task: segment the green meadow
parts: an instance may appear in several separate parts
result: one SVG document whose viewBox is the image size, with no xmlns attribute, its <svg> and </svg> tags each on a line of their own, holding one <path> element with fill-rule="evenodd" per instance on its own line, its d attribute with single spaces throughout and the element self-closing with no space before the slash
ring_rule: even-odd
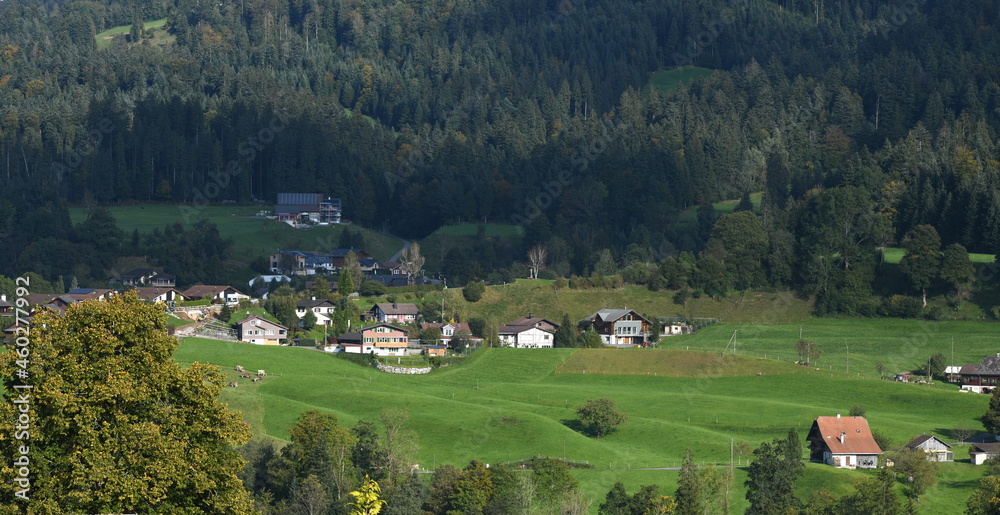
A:
<svg viewBox="0 0 1000 515">
<path fill-rule="evenodd" d="M 714 73 L 714 70 L 693 66 L 683 66 L 653 73 L 650 78 L 649 83 L 646 87 L 647 91 L 652 87 L 656 87 L 662 92 L 670 91 L 678 88 L 682 85 L 687 84 L 698 78 L 708 76 Z"/>
<path fill-rule="evenodd" d="M 143 29 L 152 34 L 152 44 L 163 45 L 173 42 L 175 37 L 166 33 L 165 27 L 166 23 L 166 17 L 161 19 L 143 23 Z M 123 25 L 109 29 L 98 34 L 95 37 L 98 49 L 102 49 L 107 48 L 115 37 L 123 36 L 129 33 L 131 29 L 131 25 Z"/>
<path fill-rule="evenodd" d="M 939 353 L 944 355 L 948 364 L 960 365 L 981 362 L 983 357 L 1000 351 L 1000 344 L 995 337 L 1000 326 L 993 322 L 957 321 L 940 322 L 917 320 L 885 319 L 841 319 L 813 318 L 796 323 L 782 324 L 727 324 L 708 327 L 693 335 L 674 336 L 663 339 L 658 346 L 666 349 L 697 350 L 721 353 L 728 347 L 728 352 L 733 352 L 732 339 L 735 331 L 736 351 L 739 355 L 795 362 L 798 358 L 795 348 L 801 331 L 802 338 L 814 341 L 821 353 L 814 366 L 826 370 L 849 374 L 856 377 L 877 378 L 876 364 L 880 363 L 886 366 L 888 374 L 911 370 L 926 362 L 929 357 Z M 924 386 L 909 385 L 916 389 Z"/>
<path fill-rule="evenodd" d="M 142 233 L 149 233 L 177 221 L 188 226 L 203 218 L 216 224 L 222 237 L 233 239 L 234 243 L 231 253 L 237 261 L 247 263 L 255 257 L 268 255 L 276 250 L 289 249 L 311 251 L 337 248 L 340 234 L 347 226 L 353 231 L 360 230 L 365 234 L 367 252 L 377 259 L 386 260 L 402 247 L 400 241 L 392 237 L 383 235 L 358 226 L 333 225 L 316 227 L 311 229 L 296 229 L 284 223 L 255 217 L 259 211 L 268 209 L 272 206 L 213 206 L 197 207 L 184 205 L 154 204 L 112 206 L 108 208 L 117 221 L 118 226 L 128 234 L 136 230 Z M 87 215 L 86 208 L 73 206 L 70 210 L 71 222 L 78 223 L 84 221 Z"/>
<path fill-rule="evenodd" d="M 595 509 L 615 481 L 622 480 L 631 492 L 643 484 L 659 484 L 665 494 L 676 488 L 676 470 L 637 470 L 679 466 L 686 448 L 691 448 L 698 462 L 728 464 L 731 442 L 747 441 L 754 448 L 761 442 L 784 436 L 790 427 L 796 427 L 803 442 L 814 417 L 848 412 L 853 404 L 864 404 L 872 426 L 890 437 L 897 446 L 925 432 L 949 440 L 948 431 L 962 425 L 980 427 L 976 420 L 986 409 L 988 397 L 948 389 L 878 380 L 837 370 L 811 368 L 748 356 L 721 356 L 717 353 L 654 349 L 610 350 L 547 349 L 543 350 L 483 349 L 462 363 L 419 376 L 389 375 L 312 350 L 288 347 L 270 347 L 188 338 L 183 341 L 174 357 L 183 365 L 196 361 L 218 364 L 231 380 L 236 380 L 235 365 L 269 372 L 261 384 L 242 380 L 239 388 L 224 388 L 223 401 L 244 414 L 257 436 L 285 440 L 299 412 L 314 408 L 337 415 L 342 424 L 351 425 L 362 419 L 374 421 L 382 409 L 401 406 L 409 412 L 409 428 L 418 434 L 420 468 L 430 470 L 447 462 L 461 467 L 474 458 L 493 463 L 543 455 L 588 461 L 594 468 L 574 471 Z M 939 484 L 921 501 L 928 513 L 952 511 L 967 498 L 983 471 L 966 463 L 945 464 Z M 575 408 L 589 398 L 610 397 L 630 418 L 618 431 L 597 440 L 574 431 Z M 823 487 L 838 496 L 851 491 L 851 483 L 867 474 L 810 463 L 798 486 L 801 496 Z M 743 481 L 747 472 L 738 468 L 733 498 L 736 511 L 745 509 Z M 882 352 L 893 344 L 888 340 L 856 351 L 860 361 L 882 359 L 864 352 Z M 711 328 L 718 337 L 732 331 L 730 327 Z M 990 326 L 983 325 L 978 336 L 984 343 Z M 968 458 L 964 450 L 956 448 L 956 458 Z M 704 330 L 705 342 L 716 340 Z M 747 456 L 737 457 L 745 468 Z"/>
</svg>

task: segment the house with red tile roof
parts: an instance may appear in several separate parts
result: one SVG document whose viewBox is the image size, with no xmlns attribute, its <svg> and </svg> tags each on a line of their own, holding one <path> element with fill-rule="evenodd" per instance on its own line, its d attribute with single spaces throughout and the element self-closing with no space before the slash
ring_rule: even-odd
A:
<svg viewBox="0 0 1000 515">
<path fill-rule="evenodd" d="M 809 443 L 811 461 L 825 463 L 840 468 L 878 468 L 879 455 L 883 452 L 875 441 L 867 421 L 864 417 L 841 417 L 839 413 L 836 417 L 818 417 L 814 422 L 806 439 Z"/>
</svg>

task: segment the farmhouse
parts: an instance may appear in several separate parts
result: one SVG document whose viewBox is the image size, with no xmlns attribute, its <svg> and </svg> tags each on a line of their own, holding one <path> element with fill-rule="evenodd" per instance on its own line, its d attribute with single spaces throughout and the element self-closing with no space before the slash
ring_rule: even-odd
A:
<svg viewBox="0 0 1000 515">
<path fill-rule="evenodd" d="M 407 354 L 408 338 L 406 330 L 386 323 L 380 323 L 361 328 L 362 341 L 363 345 L 362 352 L 367 353 L 372 352 L 377 355 L 388 356 L 402 356 Z"/>
<path fill-rule="evenodd" d="M 951 446 L 938 438 L 930 435 L 922 435 L 917 437 L 904 447 L 923 450 L 927 455 L 928 461 L 950 462 L 954 461 L 954 453 L 950 451 Z"/>
<path fill-rule="evenodd" d="M 836 417 L 818 417 L 814 422 L 807 437 L 809 444 L 811 461 L 824 463 L 840 468 L 877 468 L 878 458 L 882 451 L 874 440 L 867 421 L 864 417 L 841 417 L 839 413 Z"/>
<path fill-rule="evenodd" d="M 183 296 L 191 300 L 210 300 L 214 303 L 217 302 L 221 303 L 234 304 L 243 299 L 249 299 L 249 297 L 230 286 L 218 285 L 196 285 L 183 292 Z"/>
<path fill-rule="evenodd" d="M 543 318 L 535 317 L 529 313 L 529 316 L 520 318 L 500 327 L 498 333 L 500 340 L 503 345 L 515 348 L 552 348 L 554 344 L 554 334 L 559 325 Z"/>
<path fill-rule="evenodd" d="M 342 204 L 340 199 L 325 198 L 319 193 L 278 193 L 275 211 L 275 216 L 279 221 L 313 223 L 341 223 Z"/>
<path fill-rule="evenodd" d="M 586 326 L 593 327 L 594 331 L 601 336 L 604 345 L 643 345 L 649 332 L 650 321 L 633 310 L 623 309 L 601 309 L 582 321 Z"/>
<path fill-rule="evenodd" d="M 14 304 L 8 301 L 5 294 L 0 294 L 0 316 L 11 314 L 14 312 Z"/>
<path fill-rule="evenodd" d="M 369 320 L 373 320 L 381 322 L 406 323 L 415 321 L 419 313 L 418 307 L 412 303 L 376 303 L 365 315 Z"/>
<path fill-rule="evenodd" d="M 308 312 L 312 311 L 316 319 L 318 325 L 325 326 L 331 325 L 331 321 L 335 308 L 331 302 L 325 299 L 313 299 L 301 300 L 296 303 L 296 314 L 299 319 L 303 320 Z"/>
<path fill-rule="evenodd" d="M 239 340 L 260 345 L 278 345 L 287 339 L 287 328 L 256 315 L 249 315 L 249 316 L 237 322 L 237 333 Z"/>
<path fill-rule="evenodd" d="M 991 457 L 1000 456 L 1000 443 L 989 442 L 991 443 L 973 443 L 969 451 L 971 463 L 974 465 L 982 465 Z"/>
<path fill-rule="evenodd" d="M 959 374 L 963 390 L 968 390 L 977 393 L 988 393 L 1000 383 L 1000 354 L 993 356 L 988 356 L 984 358 L 981 364 L 966 364 L 960 369 Z"/>
</svg>

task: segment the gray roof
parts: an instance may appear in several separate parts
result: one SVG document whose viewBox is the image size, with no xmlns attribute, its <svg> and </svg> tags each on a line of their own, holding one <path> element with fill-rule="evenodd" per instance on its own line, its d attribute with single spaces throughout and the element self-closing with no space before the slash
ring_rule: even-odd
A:
<svg viewBox="0 0 1000 515">
<path fill-rule="evenodd" d="M 982 363 L 979 368 L 978 372 L 981 374 L 1000 374 L 1000 354 L 993 356 L 989 356 L 983 359 Z"/>
<path fill-rule="evenodd" d="M 325 305 L 333 305 L 329 300 L 325 299 L 304 299 L 306 300 L 301 300 L 296 303 L 296 307 L 315 307 Z"/>
<path fill-rule="evenodd" d="M 635 313 L 636 315 L 645 319 L 644 317 L 633 310 L 627 309 L 602 309 L 587 317 L 587 320 L 594 320 L 595 318 L 603 322 L 612 322 L 620 319 L 630 313 Z"/>
<path fill-rule="evenodd" d="M 419 309 L 414 303 L 378 303 L 374 306 L 387 315 L 414 315 L 419 314 Z"/>
<path fill-rule="evenodd" d="M 916 438 L 904 446 L 911 448 L 915 448 L 931 439 L 937 440 L 939 442 L 949 448 L 951 447 L 950 445 L 936 437 L 931 435 L 921 435 Z"/>
</svg>

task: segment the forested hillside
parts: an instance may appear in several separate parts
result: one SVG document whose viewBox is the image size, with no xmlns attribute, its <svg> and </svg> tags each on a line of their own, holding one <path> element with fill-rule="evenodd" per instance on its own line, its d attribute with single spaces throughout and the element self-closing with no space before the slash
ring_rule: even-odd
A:
<svg viewBox="0 0 1000 515">
<path fill-rule="evenodd" d="M 30 245 L 46 237 L 87 245 L 70 225 L 64 205 L 133 202 L 272 202 L 279 190 L 318 191 L 345 199 L 345 216 L 361 226 L 389 226 L 404 237 L 421 238 L 445 223 L 475 220 L 524 224 L 527 234 L 517 247 L 505 242 L 484 243 L 491 264 L 523 261 L 525 249 L 542 242 L 549 250 L 549 263 L 562 274 L 590 274 L 604 257 L 657 262 L 678 251 L 706 250 L 716 217 L 704 208 L 696 225 L 678 223 L 683 209 L 764 190 L 763 204 L 752 220 L 731 221 L 729 239 L 718 226 L 701 273 L 724 266 L 724 287 L 770 286 L 802 288 L 829 299 L 831 292 L 871 293 L 879 248 L 897 242 L 922 223 L 935 227 L 942 247 L 956 242 L 971 251 L 994 253 L 1000 248 L 1000 197 L 996 132 L 1000 119 L 998 1 L 749 0 L 688 2 L 680 0 L 489 0 L 330 0 L 122 2 L 118 0 L 67 2 L 3 1 L 0 5 L 0 272 L 10 275 L 32 268 L 41 252 Z M 669 92 L 645 87 L 652 72 L 688 63 L 718 71 Z M 131 33 L 98 50 L 94 35 L 110 27 L 132 24 Z M 139 23 L 165 17 L 169 35 L 153 44 Z M 763 236 L 749 244 L 732 239 L 747 232 L 736 221 Z M 748 257 L 761 264 L 746 270 L 737 262 Z M 855 310 L 833 303 L 832 311 Z"/>
</svg>

